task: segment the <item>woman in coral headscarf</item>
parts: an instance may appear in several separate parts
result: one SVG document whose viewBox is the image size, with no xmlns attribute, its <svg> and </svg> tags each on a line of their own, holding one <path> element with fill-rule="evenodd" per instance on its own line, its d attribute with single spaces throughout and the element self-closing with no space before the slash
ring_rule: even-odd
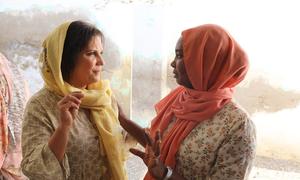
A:
<svg viewBox="0 0 300 180">
<path fill-rule="evenodd" d="M 51 32 L 43 42 L 43 51 L 40 56 L 40 62 L 42 76 L 45 82 L 45 87 L 35 94 L 29 101 L 26 107 L 24 118 L 22 136 L 22 147 L 23 153 L 22 170 L 31 180 L 56 180 L 67 179 L 71 180 L 86 179 L 96 179 L 123 180 L 127 179 L 124 164 L 124 153 L 121 142 L 123 139 L 121 132 L 121 127 L 117 118 L 118 109 L 117 104 L 114 100 L 108 81 L 101 80 L 101 70 L 105 60 L 102 58 L 104 38 L 100 30 L 90 24 L 80 21 L 64 23 Z"/>
<path fill-rule="evenodd" d="M 255 127 L 246 112 L 232 100 L 233 92 L 233 88 L 243 80 L 248 70 L 248 60 L 246 54 L 233 38 L 222 28 L 216 25 L 203 25 L 194 28 L 188 29 L 182 32 L 182 36 L 178 40 L 175 51 L 176 55 L 171 65 L 174 69 L 173 73 L 179 86 L 172 91 L 155 106 L 157 115 L 152 122 L 149 132 L 145 131 L 129 120 L 122 113 L 119 117 L 121 125 L 139 141 L 145 148 L 145 152 L 135 149 L 130 150 L 132 153 L 142 158 L 149 169 L 144 179 L 170 179 L 174 180 L 189 179 L 212 179 L 221 180 L 246 179 L 251 169 L 252 162 L 255 155 Z"/>
</svg>

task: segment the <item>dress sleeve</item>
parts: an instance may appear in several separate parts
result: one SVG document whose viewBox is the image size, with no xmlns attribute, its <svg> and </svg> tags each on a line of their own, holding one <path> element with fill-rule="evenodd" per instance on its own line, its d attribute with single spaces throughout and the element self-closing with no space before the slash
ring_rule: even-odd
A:
<svg viewBox="0 0 300 180">
<path fill-rule="evenodd" d="M 240 180 L 247 179 L 252 167 L 253 160 L 255 156 L 256 138 L 255 131 L 255 127 L 252 121 L 245 115 L 245 116 L 240 117 L 241 119 L 235 123 L 229 132 L 228 136 L 224 142 L 220 147 L 218 151 L 216 159 L 215 164 L 211 170 L 210 175 L 211 173 L 210 180 L 220 180 L 218 179 L 227 180 Z"/>
<path fill-rule="evenodd" d="M 21 164 L 22 170 L 25 175 L 32 180 L 38 180 L 42 179 L 47 180 L 51 180 L 55 179 L 58 180 L 65 179 L 69 176 L 70 172 L 67 156 L 66 153 L 61 165 L 49 147 L 48 144 L 49 139 L 55 130 L 53 125 L 49 118 L 46 110 L 42 107 L 38 101 L 31 100 L 27 105 L 24 115 L 24 119 L 22 127 L 22 147 L 23 159 Z"/>
</svg>

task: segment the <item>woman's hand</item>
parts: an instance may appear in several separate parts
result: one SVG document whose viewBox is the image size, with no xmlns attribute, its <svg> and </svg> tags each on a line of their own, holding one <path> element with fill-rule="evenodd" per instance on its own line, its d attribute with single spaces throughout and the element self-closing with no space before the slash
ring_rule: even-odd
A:
<svg viewBox="0 0 300 180">
<path fill-rule="evenodd" d="M 83 94 L 80 92 L 73 92 L 63 97 L 58 103 L 59 114 L 60 122 L 60 127 L 64 129 L 66 128 L 68 129 L 72 126 L 74 119 L 77 114 L 81 103 L 81 99 L 83 98 Z"/>
<path fill-rule="evenodd" d="M 145 152 L 135 149 L 130 149 L 130 152 L 137 156 L 139 156 L 144 162 L 148 168 L 148 171 L 151 175 L 152 176 L 157 179 L 162 179 L 166 176 L 167 170 L 167 169 L 164 164 L 160 161 L 160 150 L 161 140 L 161 136 L 159 131 L 156 132 L 155 140 L 153 143 L 153 141 L 150 137 L 149 133 L 146 129 L 145 133 L 145 137 L 147 141 L 146 147 L 145 148 Z"/>
</svg>

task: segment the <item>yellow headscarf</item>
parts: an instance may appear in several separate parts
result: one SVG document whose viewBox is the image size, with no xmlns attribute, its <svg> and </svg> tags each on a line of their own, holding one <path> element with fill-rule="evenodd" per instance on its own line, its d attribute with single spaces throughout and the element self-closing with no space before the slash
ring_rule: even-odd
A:
<svg viewBox="0 0 300 180">
<path fill-rule="evenodd" d="M 81 107 L 91 109 L 91 118 L 95 123 L 102 140 L 100 147 L 104 147 L 105 152 L 107 157 L 111 174 L 113 180 L 125 180 L 127 178 L 124 166 L 124 162 L 125 158 L 123 149 L 120 146 L 122 136 L 119 128 L 120 126 L 117 116 L 117 112 L 114 111 L 111 104 L 111 100 L 112 92 L 108 80 L 102 80 L 96 83 L 88 85 L 88 89 L 78 89 L 65 82 L 62 77 L 61 68 L 61 62 L 65 38 L 69 26 L 71 22 L 67 22 L 59 26 L 51 33 L 46 38 L 43 43 L 43 47 L 44 49 L 40 56 L 40 60 L 39 61 L 43 78 L 47 88 L 60 94 L 61 95 L 65 95 L 75 91 L 81 91 L 84 95 L 82 100 Z"/>
</svg>

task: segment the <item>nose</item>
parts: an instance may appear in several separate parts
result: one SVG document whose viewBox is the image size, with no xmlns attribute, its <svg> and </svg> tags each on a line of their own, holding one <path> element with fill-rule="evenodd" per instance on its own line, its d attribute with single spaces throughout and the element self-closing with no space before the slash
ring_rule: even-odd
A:
<svg viewBox="0 0 300 180">
<path fill-rule="evenodd" d="M 97 60 L 97 65 L 99 65 L 103 66 L 105 63 L 103 57 L 100 55 L 98 55 Z"/>
<path fill-rule="evenodd" d="M 175 68 L 175 63 L 176 65 L 175 60 L 175 59 L 171 62 L 170 66 L 171 64 L 171 67 Z"/>
</svg>

